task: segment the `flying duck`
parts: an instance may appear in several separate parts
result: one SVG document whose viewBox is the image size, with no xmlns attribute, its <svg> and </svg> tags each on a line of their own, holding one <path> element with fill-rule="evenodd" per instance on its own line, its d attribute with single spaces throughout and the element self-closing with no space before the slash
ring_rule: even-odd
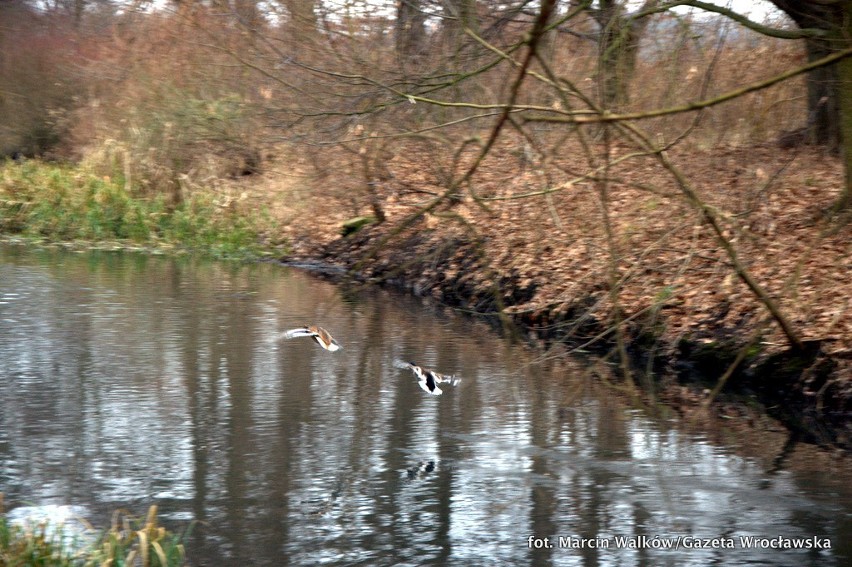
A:
<svg viewBox="0 0 852 567">
<path fill-rule="evenodd" d="M 453 386 L 457 385 L 461 379 L 451 375 L 443 375 L 434 371 L 425 369 L 412 362 L 396 361 L 395 366 L 401 369 L 406 369 L 411 370 L 418 379 L 419 386 L 426 392 L 435 395 L 440 395 L 444 392 L 437 385 L 443 383 L 448 383 Z"/>
<path fill-rule="evenodd" d="M 316 326 L 307 326 L 299 328 L 292 329 L 282 333 L 282 338 L 291 339 L 301 337 L 313 337 L 322 348 L 331 352 L 334 352 L 342 348 L 338 342 L 334 339 L 328 331 L 323 328 Z"/>
</svg>

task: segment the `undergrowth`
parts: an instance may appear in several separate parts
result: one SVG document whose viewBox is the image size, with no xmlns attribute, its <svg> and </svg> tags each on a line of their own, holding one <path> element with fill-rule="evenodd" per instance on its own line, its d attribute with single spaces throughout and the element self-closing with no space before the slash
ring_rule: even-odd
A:
<svg viewBox="0 0 852 567">
<path fill-rule="evenodd" d="M 107 566 L 175 567 L 187 564 L 181 536 L 168 531 L 157 523 L 157 506 L 151 506 L 145 519 L 136 519 L 116 513 L 113 517 L 112 524 L 100 537 L 83 544 L 63 533 L 62 526 L 52 526 L 43 522 L 24 525 L 9 521 L 0 513 L 0 566 L 86 567 Z"/>
<path fill-rule="evenodd" d="M 52 164 L 31 160 L 19 164 L 9 161 L 0 167 L 0 232 L 51 242 L 84 241 L 118 241 L 131 246 L 180 248 L 224 259 L 253 259 L 275 251 L 263 242 L 263 236 L 271 220 L 263 212 L 239 206 L 234 201 L 211 191 L 198 191 L 186 196 L 176 205 L 165 195 L 137 196 L 121 176 L 99 176 L 83 168 Z"/>
</svg>

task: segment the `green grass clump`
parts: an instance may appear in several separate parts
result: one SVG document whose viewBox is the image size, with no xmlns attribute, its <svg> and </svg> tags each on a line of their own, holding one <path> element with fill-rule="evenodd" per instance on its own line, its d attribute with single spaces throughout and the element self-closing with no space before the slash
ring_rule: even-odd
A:
<svg viewBox="0 0 852 567">
<path fill-rule="evenodd" d="M 263 219 L 256 212 L 238 211 L 233 207 L 217 204 L 212 193 L 197 192 L 176 205 L 169 204 L 164 196 L 135 197 L 121 177 L 104 177 L 73 167 L 49 164 L 31 160 L 21 164 L 7 163 L 0 168 L 0 232 L 52 241 L 120 241 L 135 245 L 158 247 L 179 247 L 208 254 L 218 258 L 252 258 L 265 254 L 261 241 Z"/>
<path fill-rule="evenodd" d="M 63 549 L 61 542 L 61 535 L 49 532 L 46 526 L 42 525 L 34 529 L 28 529 L 8 523 L 3 516 L 0 516 L 0 566 L 53 566 L 60 567 L 76 565 L 72 553 Z"/>
<path fill-rule="evenodd" d="M 185 551 L 180 537 L 157 525 L 157 506 L 151 506 L 143 524 L 134 526 L 132 521 L 126 517 L 120 518 L 119 514 L 114 514 L 111 528 L 94 548 L 86 561 L 85 565 L 108 565 L 117 567 L 139 565 L 146 567 L 163 567 L 186 565 Z"/>
<path fill-rule="evenodd" d="M 89 567 L 103 566 L 118 567 L 132 566 L 151 567 L 174 567 L 187 565 L 184 547 L 180 537 L 157 524 L 157 506 L 151 506 L 147 515 L 143 521 L 134 520 L 116 513 L 113 517 L 112 526 L 96 542 L 83 547 L 64 545 L 61 530 L 42 524 L 35 527 L 23 527 L 10 523 L 0 513 L 0 566 Z"/>
</svg>

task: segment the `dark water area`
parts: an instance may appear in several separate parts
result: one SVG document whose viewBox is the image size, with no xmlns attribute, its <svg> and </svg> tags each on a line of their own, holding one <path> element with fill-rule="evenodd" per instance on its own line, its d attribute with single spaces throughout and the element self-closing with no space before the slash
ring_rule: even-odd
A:
<svg viewBox="0 0 852 567">
<path fill-rule="evenodd" d="M 580 363 L 536 361 L 537 353 L 494 336 L 487 326 L 446 310 L 381 290 L 348 290 L 274 264 L 239 265 L 115 252 L 78 253 L 0 245 L 0 485 L 7 507 L 73 505 L 89 511 L 88 520 L 105 528 L 115 508 L 142 513 L 157 503 L 163 524 L 178 533 L 192 527 L 186 543 L 190 565 L 767 565 L 852 565 L 852 474 L 846 461 L 802 444 L 779 460 L 786 438 L 782 430 L 755 431 L 745 440 L 724 431 L 690 431 L 676 420 L 656 418 L 631 407 L 613 390 L 587 378 Z M 398 358 L 462 378 L 438 397 L 423 392 L 412 374 L 393 366 Z M 307 323 L 329 328 L 344 349 L 329 354 L 309 339 L 280 340 L 281 332 Z"/>
</svg>

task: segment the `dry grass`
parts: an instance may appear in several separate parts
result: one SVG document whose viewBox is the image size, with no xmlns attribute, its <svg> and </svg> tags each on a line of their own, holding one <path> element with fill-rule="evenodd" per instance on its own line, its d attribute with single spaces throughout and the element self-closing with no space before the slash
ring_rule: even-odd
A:
<svg viewBox="0 0 852 567">
<path fill-rule="evenodd" d="M 45 522 L 23 525 L 7 521 L 2 508 L 2 493 L 0 493 L 0 565 L 19 565 L 55 567 L 122 565 L 148 567 L 165 567 L 187 565 L 184 548 L 180 537 L 168 531 L 158 523 L 157 506 L 151 506 L 144 519 L 135 518 L 125 513 L 117 512 L 113 515 L 112 524 L 98 539 L 87 533 L 74 538 L 74 534 L 63 534 L 63 526 L 50 525 Z M 83 518 L 77 518 L 77 524 L 88 524 Z"/>
</svg>

